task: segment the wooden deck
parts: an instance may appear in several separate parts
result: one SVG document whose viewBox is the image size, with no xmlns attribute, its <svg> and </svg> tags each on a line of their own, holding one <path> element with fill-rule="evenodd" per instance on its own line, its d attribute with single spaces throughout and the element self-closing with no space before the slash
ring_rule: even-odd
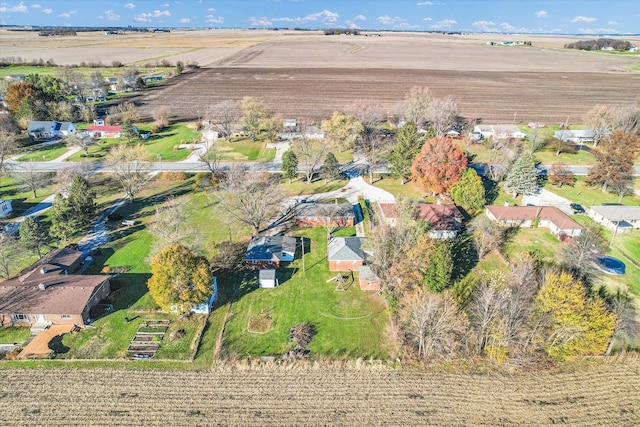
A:
<svg viewBox="0 0 640 427">
<path fill-rule="evenodd" d="M 48 346 L 49 343 L 55 336 L 62 335 L 69 332 L 75 328 L 75 325 L 51 325 L 48 329 L 44 330 L 36 335 L 22 351 L 19 355 L 19 359 L 38 358 L 48 358 L 53 351 Z"/>
</svg>

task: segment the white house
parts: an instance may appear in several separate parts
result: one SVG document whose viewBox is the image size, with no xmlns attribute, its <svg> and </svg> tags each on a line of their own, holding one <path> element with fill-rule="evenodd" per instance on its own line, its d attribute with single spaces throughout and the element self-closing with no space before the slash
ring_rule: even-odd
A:
<svg viewBox="0 0 640 427">
<path fill-rule="evenodd" d="M 587 211 L 588 216 L 592 218 L 596 222 L 612 230 L 617 230 L 618 233 L 630 232 L 634 229 L 640 229 L 640 206 L 605 205 L 603 206 L 591 206 Z"/>
<path fill-rule="evenodd" d="M 521 139 L 525 138 L 526 134 L 519 129 L 517 125 L 513 124 L 483 124 L 474 126 L 473 132 L 481 134 L 483 139 L 495 138 L 498 139 L 508 139 L 510 138 Z"/>
<path fill-rule="evenodd" d="M 54 138 L 62 138 L 71 134 L 75 133 L 76 129 L 75 125 L 70 122 L 46 121 L 31 121 L 28 126 L 27 131 L 28 135 L 35 140 L 46 140 Z"/>
<path fill-rule="evenodd" d="M 592 129 L 588 128 L 589 129 L 573 130 L 559 130 L 554 132 L 554 137 L 561 140 L 579 144 L 587 142 L 593 142 L 594 138 L 594 134 Z M 608 130 L 603 130 L 601 134 L 606 135 L 610 133 Z"/>
<path fill-rule="evenodd" d="M 486 206 L 486 214 L 488 218 L 504 226 L 525 228 L 526 227 L 534 227 L 537 221 L 537 226 L 548 228 L 552 234 L 560 239 L 564 236 L 573 237 L 578 237 L 584 228 L 556 207 L 552 206 Z"/>
<path fill-rule="evenodd" d="M 12 208 L 12 204 L 11 200 L 0 199 L 0 217 L 4 217 L 11 213 L 13 209 Z"/>
</svg>

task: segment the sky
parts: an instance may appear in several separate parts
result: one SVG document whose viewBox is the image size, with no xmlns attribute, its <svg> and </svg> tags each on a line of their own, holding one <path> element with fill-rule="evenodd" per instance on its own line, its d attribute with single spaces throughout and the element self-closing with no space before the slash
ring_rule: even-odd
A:
<svg viewBox="0 0 640 427">
<path fill-rule="evenodd" d="M 501 0 L 412 0 L 149 0 L 36 0 L 10 1 L 0 0 L 0 25 L 109 26 L 215 28 L 306 28 L 310 29 L 337 28 L 407 31 L 446 31 L 508 33 L 580 34 L 640 34 L 640 0 Z"/>
</svg>

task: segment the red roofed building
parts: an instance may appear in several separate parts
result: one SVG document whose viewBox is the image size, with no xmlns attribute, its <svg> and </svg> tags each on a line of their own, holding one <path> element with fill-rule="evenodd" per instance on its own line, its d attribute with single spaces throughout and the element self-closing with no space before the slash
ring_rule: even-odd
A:
<svg viewBox="0 0 640 427">
<path fill-rule="evenodd" d="M 429 237 L 441 239 L 454 239 L 460 231 L 462 222 L 464 218 L 455 204 L 434 204 L 418 203 L 418 216 L 430 224 L 430 230 Z"/>
<path fill-rule="evenodd" d="M 100 126 L 94 126 L 87 126 L 86 131 L 91 136 L 95 138 L 117 138 L 121 136 L 121 126 L 118 125 L 114 126 L 108 126 L 104 125 Z"/>
<path fill-rule="evenodd" d="M 559 209 L 552 206 L 486 206 L 486 214 L 491 220 L 495 221 L 504 226 L 517 227 L 532 227 L 535 225 L 534 221 L 537 217 L 538 226 L 548 228 L 554 235 L 560 239 L 564 236 L 573 237 L 579 236 L 584 228 Z"/>
</svg>

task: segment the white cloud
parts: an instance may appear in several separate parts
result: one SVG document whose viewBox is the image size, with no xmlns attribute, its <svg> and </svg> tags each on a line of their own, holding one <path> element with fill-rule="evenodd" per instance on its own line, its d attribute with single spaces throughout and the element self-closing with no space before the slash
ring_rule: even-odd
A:
<svg viewBox="0 0 640 427">
<path fill-rule="evenodd" d="M 350 29 L 361 29 L 361 27 L 357 24 L 354 22 L 350 20 L 346 20 L 345 23 L 346 27 Z"/>
<path fill-rule="evenodd" d="M 310 14 L 304 17 L 299 17 L 293 18 L 289 17 L 273 18 L 269 21 L 278 22 L 288 22 L 295 23 L 299 24 L 307 22 L 314 22 L 319 20 L 323 23 L 328 24 L 332 24 L 336 23 L 339 17 L 339 14 L 330 11 L 326 9 L 322 11 Z M 271 23 L 267 25 L 272 25 Z"/>
<path fill-rule="evenodd" d="M 170 7 L 170 4 L 168 3 L 163 3 L 165 4 L 161 4 L 161 7 Z"/>
<path fill-rule="evenodd" d="M 406 22 L 406 20 L 402 18 L 395 16 L 397 17 L 391 17 L 387 15 L 383 15 L 375 19 L 379 22 L 384 25 L 390 26 L 393 25 L 399 25 Z"/>
<path fill-rule="evenodd" d="M 612 20 L 613 21 L 609 21 L 608 20 L 607 25 L 618 25 L 618 23 L 617 22 Z"/>
<path fill-rule="evenodd" d="M 476 21 L 472 23 L 472 27 L 473 26 L 484 32 L 495 32 L 497 29 L 494 22 L 481 20 L 482 21 Z"/>
<path fill-rule="evenodd" d="M 536 12 L 535 11 L 534 15 L 539 18 L 546 18 L 548 13 L 546 12 L 548 11 L 541 10 Z"/>
<path fill-rule="evenodd" d="M 135 8 L 135 4 L 131 3 L 128 3 L 123 6 L 123 7 L 127 9 L 131 9 Z"/>
<path fill-rule="evenodd" d="M 273 24 L 268 18 L 264 17 L 251 17 L 249 18 L 250 26 L 255 27 L 257 27 L 272 26 Z"/>
<path fill-rule="evenodd" d="M 216 9 L 214 8 L 209 8 L 208 11 L 211 12 L 216 12 Z"/>
<path fill-rule="evenodd" d="M 42 13 L 47 14 L 52 14 L 53 12 L 53 10 L 49 8 L 45 9 L 44 10 L 43 8 Z"/>
<path fill-rule="evenodd" d="M 596 18 L 592 17 L 581 16 L 577 16 L 570 22 L 575 22 L 573 23 L 580 22 L 593 22 L 597 20 Z"/>
<path fill-rule="evenodd" d="M 355 20 L 362 20 L 362 21 L 366 20 L 366 17 L 364 15 L 360 14 L 353 18 Z"/>
<path fill-rule="evenodd" d="M 116 14 L 113 10 L 108 10 L 104 12 L 103 13 L 103 14 L 99 16 L 99 18 L 108 20 L 109 21 L 117 21 L 120 19 L 120 15 Z"/>
<path fill-rule="evenodd" d="M 224 22 L 224 18 L 222 17 L 217 17 L 213 15 L 207 15 L 205 21 L 206 23 L 213 24 L 223 24 Z"/>
<path fill-rule="evenodd" d="M 59 15 L 58 16 L 58 17 L 69 18 L 74 14 L 78 12 L 74 10 L 72 11 L 65 12 Z"/>
<path fill-rule="evenodd" d="M 436 23 L 429 26 L 430 29 L 448 29 L 452 27 L 453 25 L 457 25 L 458 23 L 457 21 L 450 19 L 444 19 L 446 20 L 437 21 Z"/>
<path fill-rule="evenodd" d="M 39 4 L 34 4 L 30 6 L 31 8 L 38 9 L 39 9 L 43 7 Z"/>
<path fill-rule="evenodd" d="M 14 6 L 10 6 L 6 3 L 2 3 L 2 5 L 0 8 L 0 12 L 14 12 L 27 13 L 29 9 L 25 6 L 24 2 L 20 2 L 20 3 Z"/>
<path fill-rule="evenodd" d="M 152 18 L 159 18 L 167 16 L 171 16 L 171 12 L 167 11 L 154 10 L 153 12 L 139 14 L 134 16 L 134 20 L 137 22 L 152 22 Z"/>
<path fill-rule="evenodd" d="M 421 2 L 415 4 L 418 6 L 430 6 L 434 4 L 430 1 L 424 1 L 426 2 Z"/>
<path fill-rule="evenodd" d="M 432 21 L 432 18 L 430 17 L 426 17 L 422 19 L 424 20 L 422 21 L 430 22 L 428 21 Z"/>
<path fill-rule="evenodd" d="M 579 31 L 580 33 L 589 34 L 616 34 L 620 33 L 620 31 L 615 29 L 609 28 L 580 28 Z"/>
<path fill-rule="evenodd" d="M 187 24 L 191 22 L 191 19 L 189 18 L 181 18 L 179 22 L 183 24 Z"/>
</svg>

